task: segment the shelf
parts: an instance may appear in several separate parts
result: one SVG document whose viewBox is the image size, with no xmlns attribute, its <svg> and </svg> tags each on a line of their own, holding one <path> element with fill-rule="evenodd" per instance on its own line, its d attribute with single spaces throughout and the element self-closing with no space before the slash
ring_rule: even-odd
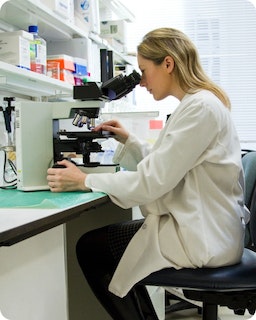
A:
<svg viewBox="0 0 256 320">
<path fill-rule="evenodd" d="M 128 58 L 127 60 L 127 56 L 119 52 L 115 49 L 108 43 L 106 39 L 104 39 L 97 35 L 93 33 L 89 33 L 89 38 L 99 45 L 100 48 L 106 49 L 112 51 L 114 51 L 113 52 L 115 56 L 115 61 L 119 63 L 131 64 L 129 60 Z"/>
<path fill-rule="evenodd" d="M 57 41 L 70 39 L 80 37 L 88 37 L 88 30 L 82 29 L 77 26 L 66 19 L 57 14 L 39 0 L 0 0 L 0 27 L 2 27 L 4 31 L 27 30 L 29 25 L 34 24 L 39 25 L 40 35 L 47 40 L 52 41 Z M 122 4 L 117 0 L 99 0 L 100 4 L 100 8 L 104 7 L 113 12 L 117 15 L 118 19 L 122 19 L 130 22 L 135 20 L 134 15 Z"/>
<path fill-rule="evenodd" d="M 114 13 L 115 14 L 117 19 L 121 20 L 125 20 L 128 22 L 133 22 L 135 19 L 135 17 L 132 12 L 127 9 L 120 1 L 116 0 L 99 0 L 99 4 L 100 10 L 105 9 Z"/>
<path fill-rule="evenodd" d="M 81 29 L 74 24 L 55 13 L 49 8 L 38 0 L 0 0 L 0 29 L 6 31 L 27 30 L 29 25 L 34 24 L 38 25 L 40 31 L 40 35 L 47 41 L 52 42 L 72 39 L 75 38 L 89 38 L 98 44 L 102 47 L 112 50 L 119 59 L 118 60 L 127 62 L 125 56 L 118 52 L 109 45 L 106 40 L 102 39 L 100 36 L 93 33 L 89 34 L 88 30 Z M 132 14 L 125 11 L 125 7 L 115 0 L 108 0 L 111 8 L 123 8 L 119 10 L 122 18 L 132 19 Z M 105 1 L 104 4 L 106 6 Z"/>
<path fill-rule="evenodd" d="M 73 23 L 57 14 L 39 0 L 0 0 L 0 30 L 5 31 L 28 30 L 28 26 L 33 24 L 38 25 L 41 37 L 50 42 L 65 41 L 75 38 L 89 38 L 95 42 L 101 48 L 105 48 L 113 51 L 117 61 L 122 63 L 130 64 L 129 60 L 110 46 L 107 42 L 98 35 L 89 32 L 77 26 Z M 58 95 L 72 97 L 73 93 L 73 86 L 65 82 L 10 65 L 0 61 L 0 90 L 4 89 L 11 92 L 31 96 L 31 97 L 52 96 Z M 112 11 L 120 12 L 120 18 L 127 20 L 133 19 L 133 15 L 117 0 L 99 0 L 101 6 L 110 7 Z"/>
<path fill-rule="evenodd" d="M 0 89 L 5 89 L 5 90 L 26 95 L 33 97 L 50 96 L 67 96 L 72 97 L 73 93 L 73 86 L 65 82 L 40 74 L 5 63 L 0 61 Z"/>
<path fill-rule="evenodd" d="M 52 41 L 57 41 L 71 39 L 77 37 L 88 37 L 88 32 L 79 28 L 71 22 L 55 13 L 49 8 L 38 0 L 7 0 L 4 4 L 4 0 L 0 1 L 0 24 L 4 31 L 13 31 L 22 29 L 27 30 L 29 25 L 34 24 L 39 25 L 40 35 L 47 40 Z"/>
</svg>

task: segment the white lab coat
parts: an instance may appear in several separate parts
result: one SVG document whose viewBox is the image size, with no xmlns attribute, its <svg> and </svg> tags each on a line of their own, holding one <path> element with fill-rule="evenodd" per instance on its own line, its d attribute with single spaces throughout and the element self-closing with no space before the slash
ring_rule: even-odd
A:
<svg viewBox="0 0 256 320">
<path fill-rule="evenodd" d="M 204 90 L 194 94 L 187 94 L 169 119 L 151 150 L 146 146 L 138 141 L 134 135 L 130 135 L 125 145 L 119 145 L 116 152 L 115 160 L 128 170 L 115 173 L 89 174 L 85 182 L 87 187 L 105 192 L 109 195 L 112 201 L 124 209 L 139 205 L 142 213 L 146 217 L 143 225 L 130 242 L 116 270 L 109 287 L 110 291 L 121 297 L 125 296 L 132 286 L 151 273 L 166 267 L 173 267 L 178 269 L 184 267 L 193 268 L 205 266 L 209 267 L 233 264 L 239 261 L 243 252 L 244 230 L 244 225 L 242 221 L 244 216 L 243 199 L 243 191 L 238 179 L 241 172 L 241 152 L 238 137 L 232 121 L 230 112 L 223 105 L 217 97 L 210 92 Z"/>
</svg>

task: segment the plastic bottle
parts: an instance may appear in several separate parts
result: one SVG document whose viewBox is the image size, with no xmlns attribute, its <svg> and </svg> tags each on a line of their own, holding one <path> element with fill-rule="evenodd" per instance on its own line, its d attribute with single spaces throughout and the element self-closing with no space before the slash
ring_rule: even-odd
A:
<svg viewBox="0 0 256 320">
<path fill-rule="evenodd" d="M 31 71 L 46 75 L 47 69 L 47 58 L 46 41 L 38 35 L 38 26 L 32 25 L 28 27 L 28 31 L 33 34 L 34 38 L 34 40 L 30 42 L 30 61 Z"/>
</svg>

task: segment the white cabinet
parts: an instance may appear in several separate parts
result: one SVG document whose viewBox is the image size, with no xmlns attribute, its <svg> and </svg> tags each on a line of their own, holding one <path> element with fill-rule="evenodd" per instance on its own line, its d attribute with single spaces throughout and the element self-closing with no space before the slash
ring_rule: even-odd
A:
<svg viewBox="0 0 256 320">
<path fill-rule="evenodd" d="M 65 257 L 64 226 L 60 225 L 43 233 L 23 241 L 10 247 L 0 247 L 0 254 L 1 263 L 0 270 L 0 308 L 2 313 L 7 319 L 14 320 L 71 320 L 75 319 L 69 318 L 67 305 L 68 301 L 67 294 Z M 10 216 L 13 213 L 9 212 Z"/>
</svg>

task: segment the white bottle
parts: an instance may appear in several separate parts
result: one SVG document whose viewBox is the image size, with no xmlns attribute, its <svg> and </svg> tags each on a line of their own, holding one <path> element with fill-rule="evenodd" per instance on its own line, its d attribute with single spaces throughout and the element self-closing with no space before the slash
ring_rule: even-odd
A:
<svg viewBox="0 0 256 320">
<path fill-rule="evenodd" d="M 47 57 L 46 42 L 43 38 L 39 36 L 38 31 L 38 26 L 32 25 L 28 27 L 28 31 L 33 34 L 34 38 L 30 43 L 30 59 L 31 71 L 46 75 L 47 69 Z"/>
</svg>

